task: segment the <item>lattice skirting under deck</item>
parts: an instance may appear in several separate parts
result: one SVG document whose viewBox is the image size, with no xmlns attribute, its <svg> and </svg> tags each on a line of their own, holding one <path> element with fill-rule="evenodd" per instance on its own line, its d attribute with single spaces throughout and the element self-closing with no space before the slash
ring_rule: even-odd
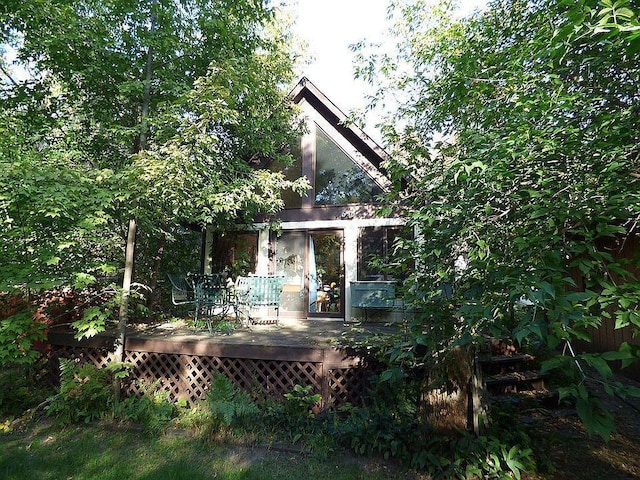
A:
<svg viewBox="0 0 640 480">
<path fill-rule="evenodd" d="M 257 359 L 140 351 L 125 351 L 125 361 L 133 366 L 125 386 L 126 394 L 140 394 L 150 385 L 168 392 L 172 400 L 184 399 L 189 405 L 193 405 L 205 398 L 214 374 L 223 374 L 234 382 L 236 386 L 257 398 L 279 399 L 292 390 L 295 385 L 312 386 L 314 391 L 322 396 L 323 406 L 338 406 L 347 403 L 362 404 L 371 371 L 361 361 L 352 359 L 346 365 L 329 365 L 323 362 L 303 360 Z M 106 366 L 112 349 L 66 345 L 51 345 L 57 357 L 73 358 L 102 367 Z"/>
</svg>

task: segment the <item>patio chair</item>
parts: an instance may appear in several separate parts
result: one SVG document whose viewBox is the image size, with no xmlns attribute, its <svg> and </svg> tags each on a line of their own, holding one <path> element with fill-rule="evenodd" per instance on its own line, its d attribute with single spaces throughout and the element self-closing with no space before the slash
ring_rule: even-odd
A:
<svg viewBox="0 0 640 480">
<path fill-rule="evenodd" d="M 223 276 L 215 274 L 206 274 L 204 275 L 193 275 L 194 295 L 196 307 L 195 318 L 195 324 L 198 328 L 203 320 L 210 334 L 214 332 L 214 324 L 226 318 L 230 312 L 235 306 L 230 289 L 229 289 Z"/>
<path fill-rule="evenodd" d="M 236 315 L 246 315 L 246 323 L 251 324 L 257 317 L 254 312 L 262 308 L 274 308 L 276 313 L 275 324 L 279 325 L 279 314 L 280 298 L 285 282 L 284 276 L 260 275 L 251 275 L 247 277 L 238 276 L 235 286 L 236 300 Z"/>
<path fill-rule="evenodd" d="M 195 301 L 193 287 L 184 275 L 168 274 L 169 279 L 172 287 L 171 294 L 171 298 L 173 305 L 179 306 L 177 305 L 193 304 Z"/>
</svg>

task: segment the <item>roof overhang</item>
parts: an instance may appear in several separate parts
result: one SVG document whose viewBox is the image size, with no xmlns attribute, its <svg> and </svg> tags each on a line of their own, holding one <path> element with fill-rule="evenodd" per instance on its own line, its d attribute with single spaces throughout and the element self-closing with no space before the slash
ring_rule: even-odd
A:
<svg viewBox="0 0 640 480">
<path fill-rule="evenodd" d="M 301 79 L 291 92 L 290 97 L 293 103 L 298 104 L 304 99 L 329 123 L 342 135 L 368 160 L 374 164 L 377 168 L 381 169 L 381 163 L 389 158 L 387 153 L 370 137 L 356 125 L 348 120 L 347 115 L 340 109 L 306 77 L 302 77 Z"/>
</svg>

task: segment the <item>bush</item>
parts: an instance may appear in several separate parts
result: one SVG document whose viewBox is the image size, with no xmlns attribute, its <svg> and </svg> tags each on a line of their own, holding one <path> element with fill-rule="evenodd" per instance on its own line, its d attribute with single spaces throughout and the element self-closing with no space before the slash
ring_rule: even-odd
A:
<svg viewBox="0 0 640 480">
<path fill-rule="evenodd" d="M 300 385 L 295 385 L 291 392 L 285 394 L 283 401 L 264 402 L 264 416 L 265 423 L 274 428 L 285 431 L 305 430 L 314 426 L 316 417 L 314 412 L 314 408 L 320 400 L 321 396 L 312 392 L 312 386 L 304 387 Z"/>
<path fill-rule="evenodd" d="M 60 385 L 59 392 L 50 398 L 47 413 L 56 417 L 64 423 L 90 422 L 101 417 L 112 408 L 114 403 L 113 386 L 114 375 L 110 369 L 100 369 L 88 363 L 79 364 L 72 360 L 60 359 Z"/>
<path fill-rule="evenodd" d="M 334 424 L 334 433 L 339 442 L 360 455 L 380 455 L 386 459 L 395 458 L 407 466 L 415 468 L 424 468 L 419 459 L 422 451 L 428 447 L 428 439 L 432 437 L 433 431 L 429 425 L 421 424 L 416 417 L 401 416 L 389 409 L 382 409 L 374 407 L 346 407 L 341 411 L 347 414 L 346 418 L 337 420 Z"/>
<path fill-rule="evenodd" d="M 53 387 L 47 379 L 47 375 L 48 371 L 45 365 L 36 362 L 36 365 L 9 365 L 4 368 L 0 369 L 0 416 L 4 416 L 15 417 L 19 416 L 27 410 L 38 405 L 53 393 Z"/>
<path fill-rule="evenodd" d="M 534 471 L 536 467 L 528 436 L 512 424 L 496 426 L 485 436 L 476 436 L 472 432 L 461 430 L 446 434 L 440 433 L 418 418 L 405 415 L 399 415 L 390 410 L 371 408 L 358 408 L 350 407 L 342 411 L 348 415 L 343 419 L 336 417 L 333 427 L 333 433 L 341 445 L 351 449 L 357 454 L 370 456 L 379 455 L 387 459 L 396 459 L 407 467 L 422 471 L 427 471 L 433 479 L 456 478 L 511 478 L 511 474 L 519 479 L 521 471 Z"/>
<path fill-rule="evenodd" d="M 211 383 L 211 388 L 207 395 L 206 401 L 207 405 L 214 417 L 214 421 L 218 427 L 240 427 L 246 425 L 249 419 L 254 419 L 260 411 L 253 402 L 248 394 L 237 389 L 230 379 L 222 375 L 215 375 Z"/>
<path fill-rule="evenodd" d="M 168 392 L 158 389 L 159 381 L 148 385 L 138 381 L 139 390 L 141 394 L 137 396 L 130 396 L 117 403 L 115 414 L 117 418 L 138 423 L 144 426 L 145 430 L 151 433 L 157 433 L 163 430 L 166 425 L 177 416 L 180 407 L 186 407 L 186 402 L 183 400 L 173 403 Z"/>
</svg>

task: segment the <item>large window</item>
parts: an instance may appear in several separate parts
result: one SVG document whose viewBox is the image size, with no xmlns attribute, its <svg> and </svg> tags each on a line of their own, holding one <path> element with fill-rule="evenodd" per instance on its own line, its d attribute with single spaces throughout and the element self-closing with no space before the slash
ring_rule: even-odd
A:
<svg viewBox="0 0 640 480">
<path fill-rule="evenodd" d="M 209 256 L 211 260 L 211 269 L 212 273 L 229 272 L 234 279 L 239 275 L 245 275 L 256 272 L 258 244 L 258 233 L 250 232 L 252 233 L 234 233 L 228 234 L 222 233 L 213 235 Z"/>
<path fill-rule="evenodd" d="M 294 159 L 293 163 L 289 165 L 284 165 L 280 163 L 274 162 L 269 166 L 269 169 L 275 172 L 283 172 L 287 180 L 294 181 L 302 177 L 302 154 L 300 142 L 299 138 L 291 148 L 291 154 Z M 297 193 L 290 189 L 287 189 L 282 192 L 282 197 L 284 202 L 285 208 L 300 208 L 302 205 L 302 197 Z"/>
<path fill-rule="evenodd" d="M 368 176 L 366 172 L 351 159 L 320 127 L 316 127 L 316 164 L 315 187 L 315 204 L 322 205 L 343 205 L 353 203 L 370 203 L 374 201 L 376 196 L 380 195 L 382 191 L 378 185 Z"/>
<path fill-rule="evenodd" d="M 404 227 L 366 227 L 361 229 L 358 244 L 358 267 L 357 278 L 361 281 L 392 280 L 403 275 L 407 272 L 392 272 L 393 269 L 389 269 L 390 263 L 393 261 L 392 254 L 393 245 L 397 238 L 405 238 L 410 235 L 405 232 Z"/>
</svg>

